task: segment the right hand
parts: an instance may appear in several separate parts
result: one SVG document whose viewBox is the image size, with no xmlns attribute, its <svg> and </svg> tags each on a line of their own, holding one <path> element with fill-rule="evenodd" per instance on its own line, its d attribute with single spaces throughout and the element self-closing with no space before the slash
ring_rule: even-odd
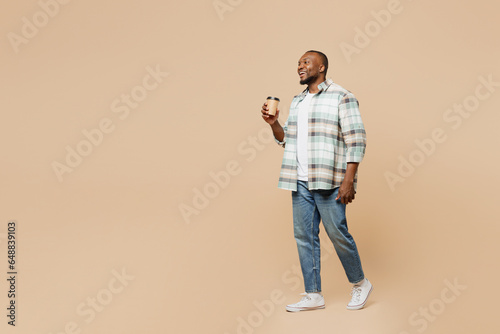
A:
<svg viewBox="0 0 500 334">
<path fill-rule="evenodd" d="M 268 112 L 269 110 L 267 106 L 267 102 L 265 102 L 262 107 L 261 111 L 262 113 L 262 117 L 264 120 L 266 122 L 271 125 L 272 125 L 278 120 L 279 114 L 279 108 L 277 108 L 276 115 L 269 115 Z"/>
</svg>

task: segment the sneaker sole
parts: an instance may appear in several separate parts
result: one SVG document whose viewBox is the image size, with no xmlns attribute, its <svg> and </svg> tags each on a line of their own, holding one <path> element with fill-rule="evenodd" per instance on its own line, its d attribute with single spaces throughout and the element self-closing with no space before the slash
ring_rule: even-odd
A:
<svg viewBox="0 0 500 334">
<path fill-rule="evenodd" d="M 321 306 L 312 307 L 302 308 L 286 307 L 286 311 L 289 312 L 294 312 L 307 311 L 311 310 L 324 309 L 325 307 L 325 305 L 321 305 Z"/>
<path fill-rule="evenodd" d="M 370 295 L 373 290 L 373 284 L 370 290 L 367 295 L 366 299 L 365 299 L 364 303 L 360 304 L 361 305 L 351 306 L 347 306 L 347 309 L 352 310 L 357 310 L 362 309 L 365 305 Z"/>
</svg>

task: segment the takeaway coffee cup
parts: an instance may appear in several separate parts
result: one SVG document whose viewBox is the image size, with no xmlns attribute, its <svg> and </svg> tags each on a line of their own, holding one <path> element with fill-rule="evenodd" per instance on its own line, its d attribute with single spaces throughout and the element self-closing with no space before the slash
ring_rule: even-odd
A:
<svg viewBox="0 0 500 334">
<path fill-rule="evenodd" d="M 267 106 L 269 110 L 268 109 L 268 114 L 271 115 L 275 116 L 276 114 L 277 109 L 279 101 L 280 101 L 279 98 L 270 96 L 268 97 L 267 98 Z"/>
</svg>

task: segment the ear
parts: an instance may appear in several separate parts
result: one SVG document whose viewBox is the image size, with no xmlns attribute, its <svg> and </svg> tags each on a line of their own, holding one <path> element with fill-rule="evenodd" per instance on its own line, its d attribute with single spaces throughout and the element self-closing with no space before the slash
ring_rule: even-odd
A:
<svg viewBox="0 0 500 334">
<path fill-rule="evenodd" d="M 326 67 L 322 64 L 323 65 L 320 65 L 319 71 L 320 73 L 324 72 L 325 68 Z"/>
</svg>

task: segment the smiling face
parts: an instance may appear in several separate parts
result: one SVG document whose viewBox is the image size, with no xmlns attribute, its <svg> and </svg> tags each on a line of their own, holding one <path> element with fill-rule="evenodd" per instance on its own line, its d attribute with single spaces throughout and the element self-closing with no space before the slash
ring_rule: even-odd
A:
<svg viewBox="0 0 500 334">
<path fill-rule="evenodd" d="M 324 75 L 325 66 L 322 64 L 320 56 L 318 54 L 311 52 L 306 52 L 300 59 L 298 62 L 298 72 L 300 79 L 300 85 L 308 85 Z"/>
</svg>

